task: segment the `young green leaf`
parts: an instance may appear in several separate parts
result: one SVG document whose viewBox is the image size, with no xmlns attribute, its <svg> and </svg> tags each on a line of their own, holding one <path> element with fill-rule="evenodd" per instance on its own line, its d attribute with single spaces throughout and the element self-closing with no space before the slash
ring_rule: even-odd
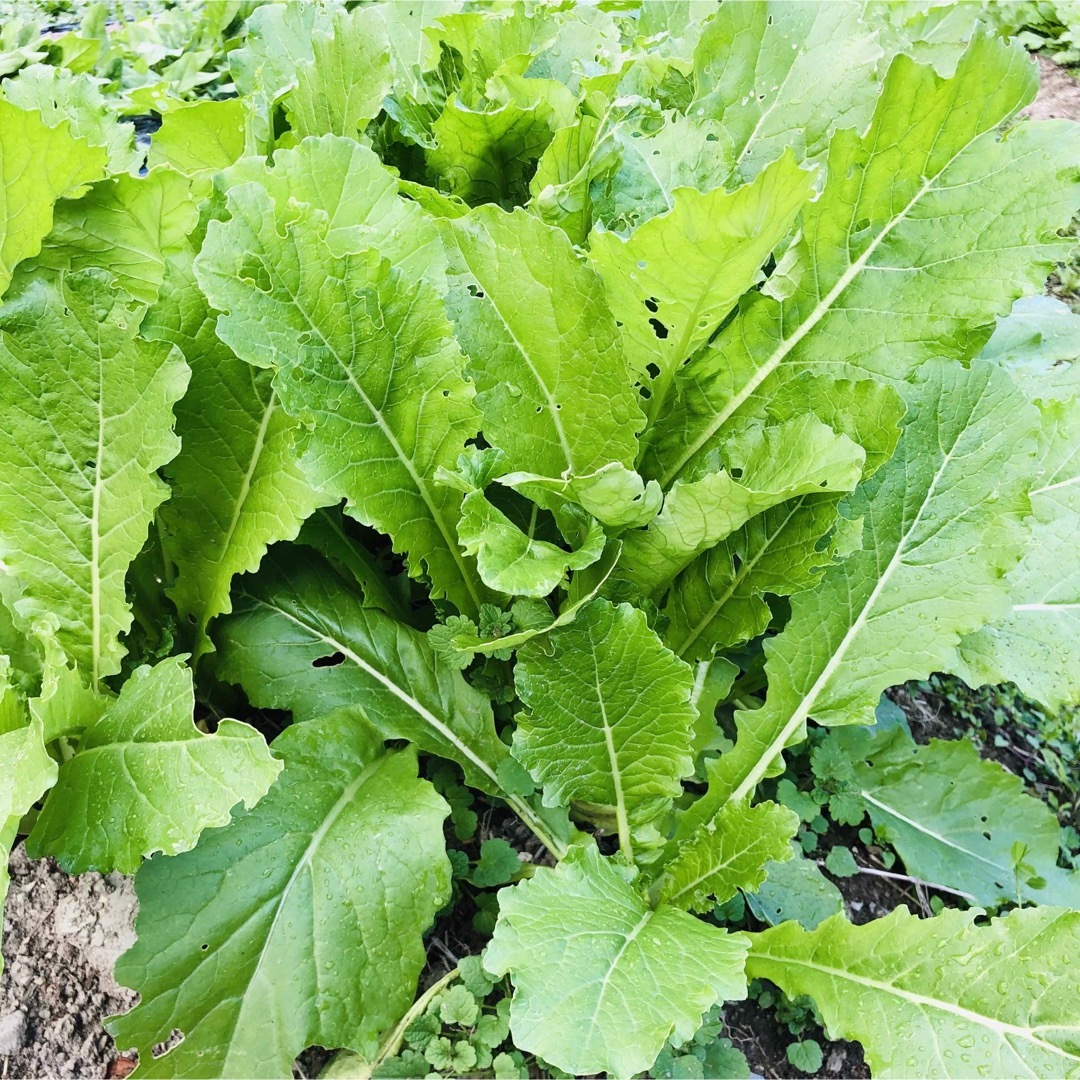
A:
<svg viewBox="0 0 1080 1080">
<path fill-rule="evenodd" d="M 312 40 L 312 58 L 298 63 L 296 70 L 296 83 L 284 101 L 290 124 L 297 139 L 331 133 L 352 138 L 378 114 L 392 83 L 389 47 L 383 21 L 374 7 L 363 7 L 350 11 L 338 9 L 332 13 L 332 33 L 315 33 Z"/>
<path fill-rule="evenodd" d="M 245 101 L 238 97 L 222 100 L 202 100 L 186 104 L 172 103 L 162 119 L 162 126 L 153 136 L 147 162 L 152 169 L 161 163 L 170 166 L 178 172 L 189 176 L 205 172 L 215 172 L 227 168 L 244 155 L 248 109 Z"/>
<path fill-rule="evenodd" d="M 171 859 L 155 858 L 145 865 L 135 881 L 140 905 L 137 943 L 117 963 L 117 979 L 140 992 L 140 1004 L 107 1025 L 118 1046 L 138 1048 L 144 1076 L 289 1077 L 294 1056 L 311 1043 L 373 1053 L 380 1033 L 394 1025 L 411 1003 L 425 958 L 422 936 L 450 894 L 450 872 L 441 829 L 448 807 L 426 781 L 418 780 L 415 750 L 384 751 L 381 738 L 352 711 L 342 711 L 289 729 L 274 742 L 275 752 L 286 764 L 276 784 L 254 809 L 237 815 L 230 827 L 206 833 L 195 850 Z M 185 1034 L 182 1042 L 157 1058 L 151 1051 L 176 1028 Z"/>
<path fill-rule="evenodd" d="M 574 621 L 520 648 L 515 676 L 518 694 L 530 711 L 520 715 L 514 738 L 514 755 L 544 787 L 545 805 L 558 806 L 575 800 L 614 808 L 622 851 L 632 855 L 632 825 L 653 815 L 681 791 L 680 780 L 693 771 L 689 740 L 696 713 L 690 701 L 694 686 L 692 670 L 661 645 L 640 609 L 596 599 L 580 611 Z"/>
<path fill-rule="evenodd" d="M 99 181 L 80 200 L 65 200 L 57 204 L 53 228 L 44 240 L 39 254 L 24 265 L 23 271 L 37 274 L 41 268 L 69 272 L 90 268 L 103 268 L 115 277 L 119 285 L 136 300 L 149 305 L 156 299 L 165 274 L 166 259 L 188 247 L 186 238 L 198 222 L 198 211 L 188 178 L 168 168 L 159 168 L 144 177 L 123 175 Z"/>
<path fill-rule="evenodd" d="M 215 735 L 202 734 L 193 723 L 194 696 L 191 673 L 179 657 L 137 669 L 125 683 L 119 696 L 86 726 L 73 756 L 62 763 L 57 780 L 26 843 L 31 856 L 53 855 L 69 874 L 89 871 L 135 873 L 143 859 L 158 851 L 171 856 L 194 847 L 204 829 L 228 824 L 232 808 L 242 801 L 249 809 L 265 794 L 280 770 L 258 731 L 236 720 L 220 720 Z"/>
<path fill-rule="evenodd" d="M 713 820 L 704 825 L 681 845 L 675 857 L 666 864 L 654 890 L 659 902 L 698 912 L 710 911 L 714 903 L 723 903 L 741 890 L 756 891 L 765 879 L 768 866 L 791 859 L 793 852 L 790 842 L 799 824 L 798 816 L 771 801 L 752 806 L 746 803 L 728 803 Z"/>
<path fill-rule="evenodd" d="M 593 231 L 589 261 L 603 279 L 609 306 L 621 326 L 629 367 L 649 388 L 648 415 L 658 418 L 677 368 L 710 338 L 741 296 L 761 279 L 763 263 L 788 232 L 797 214 L 812 193 L 813 173 L 800 169 L 793 154 L 785 153 L 753 182 L 729 193 L 721 188 L 702 194 L 688 187 L 675 192 L 673 209 L 640 225 L 627 239 L 608 231 Z M 648 370 L 651 364 L 660 372 L 650 380 Z"/>
<path fill-rule="evenodd" d="M 184 392 L 189 372 L 179 352 L 161 343 L 147 343 L 138 336 L 143 312 L 99 270 L 66 275 L 59 283 L 43 278 L 31 283 L 1 311 L 0 373 L 5 384 L 0 409 L 0 556 L 18 584 L 14 609 L 25 624 L 51 612 L 59 618 L 58 642 L 93 683 L 118 671 L 124 651 L 118 639 L 132 620 L 125 594 L 125 573 L 143 544 L 156 507 L 167 497 L 168 488 L 155 474 L 180 448 L 172 429 L 172 406 Z"/>
<path fill-rule="evenodd" d="M 541 868 L 532 879 L 500 891 L 500 918 L 483 960 L 486 968 L 497 976 L 510 972 L 515 988 L 510 1017 L 514 1044 L 571 1074 L 627 1076 L 647 1070 L 669 1038 L 680 1044 L 690 1040 L 700 1025 L 704 1013 L 720 1000 L 742 1000 L 746 991 L 743 967 L 747 939 L 726 933 L 666 904 L 650 909 L 610 862 L 593 847 L 575 849 L 555 870 Z"/>
<path fill-rule="evenodd" d="M 451 288 L 447 302 L 476 387 L 486 440 L 507 454 L 509 468 L 549 477 L 584 476 L 614 461 L 631 469 L 637 450 L 636 432 L 645 424 L 620 346 L 617 327 L 606 305 L 601 279 L 578 258 L 565 234 L 519 209 L 510 215 L 494 207 L 484 207 L 447 224 Z"/>
<path fill-rule="evenodd" d="M 662 511 L 645 529 L 626 535 L 620 572 L 647 594 L 659 596 L 696 557 L 723 540 L 760 513 L 796 497 L 828 491 L 843 492 L 852 490 L 862 477 L 866 452 L 845 434 L 838 433 L 809 413 L 765 428 L 757 424 L 731 437 L 725 446 L 724 459 L 728 468 L 689 482 L 678 480 L 667 494 Z"/>
<path fill-rule="evenodd" d="M 1023 909 L 983 926 L 975 925 L 976 911 L 949 910 L 924 921 L 900 907 L 887 916 L 856 927 L 837 914 L 809 933 L 792 922 L 749 936 L 748 977 L 771 979 L 791 998 L 804 993 L 813 998 L 831 1038 L 859 1040 L 875 1077 L 1059 1076 L 1074 1070 L 1080 1061 L 1080 992 L 1074 960 L 1080 936 L 1080 913 L 1053 908 Z"/>
</svg>

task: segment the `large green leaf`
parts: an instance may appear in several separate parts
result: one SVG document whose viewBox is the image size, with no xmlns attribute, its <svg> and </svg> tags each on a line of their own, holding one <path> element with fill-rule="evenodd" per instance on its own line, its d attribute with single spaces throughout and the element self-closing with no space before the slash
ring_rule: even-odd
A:
<svg viewBox="0 0 1080 1080">
<path fill-rule="evenodd" d="M 995 762 L 981 759 L 970 741 L 935 741 L 920 747 L 899 726 L 870 739 L 860 730 L 842 742 L 853 756 L 856 784 L 877 833 L 896 849 L 910 874 L 961 890 L 982 906 L 1009 901 L 1080 907 L 1080 878 L 1057 867 L 1061 832 L 1055 815 L 1044 803 L 1025 793 L 1024 782 Z M 1021 861 L 1032 869 L 1018 873 L 1013 848 L 1016 843 L 1025 850 Z M 1035 875 L 1043 881 L 1029 887 L 1027 881 Z"/>
<path fill-rule="evenodd" d="M 661 513 L 643 530 L 631 532 L 625 538 L 621 572 L 647 593 L 660 594 L 696 557 L 746 524 L 751 518 L 792 498 L 826 491 L 843 492 L 853 489 L 863 474 L 866 452 L 845 434 L 838 433 L 809 413 L 778 424 L 765 427 L 756 425 L 732 437 L 724 447 L 725 469 L 690 482 L 675 481 L 667 495 Z"/>
<path fill-rule="evenodd" d="M 846 516 L 862 519 L 862 548 L 826 572 L 820 585 L 793 598 L 791 618 L 782 634 L 765 642 L 768 694 L 763 708 L 737 712 L 737 745 L 712 766 L 710 792 L 686 814 L 686 824 L 709 818 L 720 802 L 745 798 L 762 778 L 775 771 L 784 747 L 803 738 L 808 717 L 824 724 L 871 723 L 879 696 L 889 686 L 957 666 L 960 636 L 996 619 L 1008 605 L 1004 574 L 1018 559 L 1025 536 L 1022 520 L 1028 508 L 1026 491 L 1034 465 L 1035 412 L 999 367 L 980 362 L 967 369 L 944 362 L 926 365 L 911 391 L 909 420 L 893 459 L 846 500 Z"/>
<path fill-rule="evenodd" d="M 1040 404 L 1042 419 L 1039 443 L 1040 470 L 1030 492 L 1033 515 L 1031 538 L 1019 565 L 1009 575 L 1012 609 L 1003 620 L 964 639 L 960 673 L 971 685 L 1012 681 L 1024 692 L 1054 710 L 1080 702 L 1080 659 L 1076 646 L 1080 632 L 1080 500 L 1080 395 L 1067 401 L 1048 400 Z"/>
<path fill-rule="evenodd" d="M 351 138 L 379 113 L 392 81 L 389 47 L 382 19 L 375 8 L 361 7 L 350 12 L 340 9 L 333 11 L 332 33 L 316 33 L 312 40 L 312 59 L 300 62 L 296 69 L 296 84 L 285 101 L 290 123 L 297 138 L 330 133 Z"/>
<path fill-rule="evenodd" d="M 563 805 L 573 800 L 614 809 L 622 850 L 632 855 L 631 826 L 651 817 L 681 791 L 680 780 L 692 772 L 691 727 L 697 714 L 690 700 L 694 688 L 693 671 L 660 644 L 640 609 L 596 600 L 579 610 L 574 621 L 520 647 L 515 675 L 518 694 L 530 711 L 520 714 L 514 736 L 514 755 L 543 785 L 547 805 Z"/>
<path fill-rule="evenodd" d="M 220 677 L 242 684 L 253 705 L 292 710 L 297 721 L 309 721 L 341 707 L 359 707 L 385 738 L 408 738 L 424 750 L 458 762 L 471 785 L 496 794 L 500 789 L 498 766 L 509 754 L 495 732 L 489 701 L 432 652 L 424 634 L 364 604 L 347 582 L 307 550 L 292 559 L 279 550 L 268 554 L 260 574 L 237 585 L 233 614 L 219 621 Z"/>
<path fill-rule="evenodd" d="M 1023 909 L 983 926 L 975 925 L 976 911 L 947 910 L 935 918 L 921 920 L 900 907 L 886 917 L 855 927 L 838 914 L 808 933 L 792 921 L 749 937 L 748 976 L 772 980 L 791 997 L 806 993 L 814 999 L 831 1038 L 859 1040 L 874 1077 L 968 1078 L 974 1076 L 1058 1077 L 1074 1073 L 1080 1061 L 1080 994 L 1075 959 L 1080 942 L 1080 913 L 1052 908 Z"/>
<path fill-rule="evenodd" d="M 242 800 L 249 809 L 265 794 L 280 770 L 261 735 L 247 724 L 228 719 L 220 721 L 215 735 L 202 734 L 193 723 L 194 696 L 191 671 L 175 657 L 151 667 L 138 668 L 125 683 L 120 694 L 84 731 L 73 756 L 61 764 L 58 780 L 45 803 L 27 843 L 30 855 L 52 854 L 69 873 L 121 871 L 134 874 L 144 858 L 159 850 L 171 856 L 194 847 L 204 829 L 229 823 L 231 809 Z"/>
<path fill-rule="evenodd" d="M 34 272 L 39 266 L 63 272 L 101 266 L 115 276 L 119 284 L 138 301 L 149 304 L 155 300 L 164 277 L 166 258 L 185 249 L 187 236 L 197 224 L 198 211 L 188 178 L 168 168 L 157 168 L 144 177 L 122 175 L 97 182 L 81 200 L 62 200 L 56 205 L 54 226 L 43 242 L 40 253 L 27 267 Z"/>
<path fill-rule="evenodd" d="M 753 914 L 764 923 L 776 925 L 792 919 L 810 931 L 830 916 L 844 912 L 844 902 L 840 891 L 822 872 L 814 861 L 803 856 L 802 849 L 792 844 L 794 857 L 781 861 L 770 862 L 766 867 L 767 877 L 755 891 L 746 893 L 746 903 Z"/>
<path fill-rule="evenodd" d="M 205 631 L 211 618 L 230 609 L 229 588 L 235 574 L 256 570 L 269 544 L 295 538 L 303 520 L 319 505 L 330 500 L 312 489 L 296 463 L 297 422 L 287 415 L 271 385 L 272 373 L 239 360 L 215 334 L 215 312 L 207 306 L 193 276 L 190 250 L 170 259 L 163 292 L 142 323 L 143 338 L 170 342 L 184 353 L 192 372 L 187 394 L 176 404 L 176 426 L 183 448 L 165 470 L 172 484 L 172 496 L 157 512 L 164 547 L 177 573 L 168 591 L 179 611 L 194 627 L 193 661 L 212 647 Z"/>
<path fill-rule="evenodd" d="M 637 451 L 636 435 L 644 421 L 623 355 L 617 328 L 604 299 L 602 281 L 576 256 L 567 235 L 519 209 L 510 214 L 493 207 L 483 207 L 448 224 L 446 233 L 451 261 L 451 291 L 448 302 L 477 390 L 477 402 L 484 414 L 484 437 L 507 454 L 510 468 L 553 478 L 566 474 L 585 475 L 614 461 L 631 468 Z"/>
<path fill-rule="evenodd" d="M 764 881 L 770 866 L 791 859 L 793 852 L 790 842 L 799 824 L 798 816 L 778 804 L 768 802 L 752 806 L 747 803 L 728 803 L 716 816 L 682 844 L 675 858 L 665 866 L 654 890 L 660 902 L 699 912 L 710 911 L 715 903 L 723 903 L 741 889 L 754 893 Z"/>
<path fill-rule="evenodd" d="M 50 128 L 39 112 L 25 110 L 5 100 L 0 100 L 0 177 L 4 191 L 2 214 L 0 218 L 0 296 L 8 288 L 14 267 L 19 261 L 37 253 L 42 240 L 52 227 L 54 202 L 61 196 L 75 197 L 83 192 L 87 183 L 105 174 L 107 150 L 74 137 L 67 121 Z"/>
<path fill-rule="evenodd" d="M 125 573 L 145 540 L 154 511 L 169 492 L 154 472 L 174 457 L 180 444 L 172 432 L 172 405 L 183 393 L 189 373 L 177 349 L 138 338 L 143 311 L 99 271 L 69 274 L 60 284 L 38 279 L 0 312 L 4 333 L 0 353 L 0 369 L 5 385 L 0 401 L 0 556 L 17 583 L 16 613 L 26 623 L 52 612 L 59 620 L 58 638 L 64 649 L 93 682 L 118 671 L 124 651 L 118 640 L 132 620 L 125 594 Z"/>
<path fill-rule="evenodd" d="M 833 129 L 843 127 L 862 130 L 869 120 L 880 89 L 876 68 L 882 52 L 870 19 L 864 17 L 861 4 L 848 2 L 809 4 L 787 0 L 770 0 L 766 2 L 723 4 L 705 25 L 693 54 L 697 100 L 690 109 L 720 119 L 734 141 L 740 174 L 751 178 L 784 150 L 794 147 L 801 158 L 820 155 Z"/>
<path fill-rule="evenodd" d="M 608 231 L 593 231 L 588 262 L 601 274 L 611 311 L 620 323 L 629 366 L 650 390 L 648 410 L 651 417 L 658 417 L 677 368 L 709 339 L 742 295 L 762 278 L 762 265 L 785 235 L 812 191 L 813 174 L 800 169 L 793 155 L 786 152 L 753 182 L 730 193 L 720 188 L 704 194 L 687 187 L 675 192 L 673 209 L 646 222 L 625 238 Z M 649 379 L 650 364 L 660 373 Z"/>
<path fill-rule="evenodd" d="M 282 178 L 274 176 L 269 190 L 252 182 L 228 189 L 229 222 L 212 222 L 194 268 L 211 305 L 227 313 L 218 318 L 217 333 L 240 358 L 261 366 L 270 361 L 276 368 L 273 386 L 287 412 L 301 420 L 301 465 L 313 486 L 335 498 L 346 497 L 351 515 L 392 537 L 396 550 L 408 554 L 411 574 L 430 576 L 435 596 L 447 596 L 463 611 L 474 614 L 487 596 L 473 565 L 458 548 L 456 530 L 461 494 L 433 481 L 439 467 L 450 468 L 480 424 L 470 387 L 460 371 L 464 364 L 435 288 L 423 280 L 413 280 L 372 249 L 339 256 L 330 249 L 328 229 L 333 223 L 316 207 L 271 198 Z M 297 155 L 343 145 L 346 140 L 327 143 L 303 143 Z M 370 172 L 386 177 L 369 154 Z M 235 251 L 245 252 L 238 274 Z M 349 172 L 350 184 L 363 174 Z"/>
<path fill-rule="evenodd" d="M 510 972 L 515 987 L 510 1016 L 514 1045 L 576 1075 L 607 1074 L 625 1078 L 649 1068 L 669 1037 L 678 1045 L 689 1040 L 700 1026 L 703 1016 L 718 1000 L 741 1000 L 746 992 L 743 966 L 747 939 L 724 932 L 670 905 L 649 908 L 613 865 L 593 847 L 575 849 L 555 870 L 540 868 L 532 879 L 499 892 L 500 914 L 492 940 L 484 954 L 484 966 L 496 976 Z"/>
<path fill-rule="evenodd" d="M 117 979 L 140 992 L 140 1004 L 108 1025 L 118 1045 L 140 1050 L 139 1077 L 290 1077 L 294 1057 L 310 1044 L 373 1052 L 380 1033 L 393 1025 L 411 1003 L 425 958 L 422 935 L 450 894 L 450 867 L 444 851 L 442 824 L 449 808 L 426 781 L 418 780 L 415 749 L 385 752 L 379 738 L 352 709 L 288 729 L 273 746 L 286 765 L 275 785 L 253 810 L 238 814 L 230 826 L 206 833 L 195 850 L 171 859 L 154 858 L 135 879 L 140 906 L 137 944 L 117 962 Z M 182 1042 L 158 1058 L 151 1051 L 176 1028 L 185 1034 Z"/>
<path fill-rule="evenodd" d="M 1056 231 L 1069 221 L 1080 197 L 1073 161 L 1080 155 L 1080 129 L 1058 122 L 1020 124 L 1003 138 L 998 127 L 1035 93 L 1036 73 L 1022 49 L 978 33 L 949 79 L 900 55 L 891 65 L 872 124 L 864 137 L 842 130 L 830 142 L 825 190 L 803 211 L 801 237 L 787 252 L 764 291 L 747 296 L 733 322 L 676 376 L 677 402 L 652 440 L 643 472 L 666 487 L 688 469 L 693 472 L 728 435 L 729 421 L 742 411 L 756 409 L 807 370 L 832 377 L 855 368 L 890 379 L 907 379 L 929 358 L 971 356 L 988 336 L 994 315 L 1004 313 L 1017 296 L 1037 290 L 1064 249 Z M 835 408 L 859 409 L 850 399 Z"/>
</svg>

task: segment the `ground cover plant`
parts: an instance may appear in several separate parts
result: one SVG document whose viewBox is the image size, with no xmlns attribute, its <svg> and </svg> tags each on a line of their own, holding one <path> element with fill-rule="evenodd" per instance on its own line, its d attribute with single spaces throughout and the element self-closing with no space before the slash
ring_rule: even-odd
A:
<svg viewBox="0 0 1080 1080">
<path fill-rule="evenodd" d="M 949 672 L 973 687 L 1012 683 L 1052 714 L 1080 701 L 1078 316 L 1040 291 L 1076 243 L 1066 233 L 1080 203 L 1080 131 L 1073 122 L 1018 120 L 1039 79 L 1028 54 L 963 5 L 621 3 L 416 4 L 206 4 L 119 23 L 95 5 L 67 29 L 14 8 L 3 23 L 0 92 L 0 676 L 0 815 L 4 838 L 71 871 L 137 873 L 138 941 L 116 968 L 141 1001 L 108 1027 L 145 1076 L 286 1077 L 305 1047 L 341 1049 L 329 1075 L 744 1075 L 745 1062 L 724 1035 L 724 1005 L 749 999 L 784 1016 L 793 1070 L 821 1069 L 817 1032 L 860 1043 L 873 1076 L 1072 1076 L 1080 1063 L 1080 844 L 1020 779 L 961 739 L 917 740 L 882 692 Z M 868 871 L 915 887 L 924 907 L 853 923 L 822 868 L 839 878 Z M 431 927 L 454 917 L 470 923 L 473 952 L 431 976 Z"/>
</svg>

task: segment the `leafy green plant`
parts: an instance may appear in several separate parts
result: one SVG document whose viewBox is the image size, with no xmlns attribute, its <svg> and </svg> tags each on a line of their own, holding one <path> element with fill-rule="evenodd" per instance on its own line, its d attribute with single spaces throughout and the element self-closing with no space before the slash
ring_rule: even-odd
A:
<svg viewBox="0 0 1080 1080">
<path fill-rule="evenodd" d="M 141 1000 L 108 1028 L 147 1076 L 286 1076 L 305 1047 L 341 1048 L 330 1075 L 742 1075 L 747 1067 L 723 1033 L 723 1007 L 765 979 L 784 994 L 792 1069 L 820 1068 L 818 1032 L 861 1042 L 875 1076 L 1067 1075 L 1080 1060 L 1077 879 L 1061 823 L 1010 774 L 961 740 L 920 743 L 878 703 L 886 688 L 952 671 L 973 686 L 1011 681 L 1050 710 L 1080 701 L 1076 640 L 1079 407 L 1075 314 L 1034 296 L 1075 243 L 1064 234 L 1080 202 L 1077 125 L 1015 118 L 1037 89 L 1037 71 L 1020 46 L 943 8 L 850 3 L 636 5 L 216 4 L 110 25 L 99 8 L 50 43 L 5 28 L 7 77 L 0 84 L 0 338 L 0 819 L 5 837 L 72 870 L 137 870 L 138 940 L 116 969 Z M 936 887 L 932 918 L 899 910 L 855 926 L 834 883 L 902 864 L 906 880 Z M 467 938 L 468 952 L 450 972 L 427 962 L 435 923 Z M 120 119 L 160 115 L 148 149 Z"/>
</svg>

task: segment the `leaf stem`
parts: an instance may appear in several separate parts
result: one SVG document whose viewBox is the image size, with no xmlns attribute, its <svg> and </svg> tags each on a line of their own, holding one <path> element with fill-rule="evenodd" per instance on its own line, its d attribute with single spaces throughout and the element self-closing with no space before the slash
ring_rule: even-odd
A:
<svg viewBox="0 0 1080 1080">
<path fill-rule="evenodd" d="M 859 873 L 905 882 L 912 885 L 921 886 L 964 898 L 972 903 L 976 903 L 976 897 L 968 892 L 905 874 L 872 867 L 860 866 L 857 867 Z M 816 860 L 818 866 L 826 868 L 824 860 Z"/>
<path fill-rule="evenodd" d="M 568 851 L 567 845 L 550 831 L 539 815 L 524 799 L 519 796 L 504 794 L 504 799 L 521 820 L 547 849 L 556 860 L 560 860 L 565 857 Z"/>
</svg>

